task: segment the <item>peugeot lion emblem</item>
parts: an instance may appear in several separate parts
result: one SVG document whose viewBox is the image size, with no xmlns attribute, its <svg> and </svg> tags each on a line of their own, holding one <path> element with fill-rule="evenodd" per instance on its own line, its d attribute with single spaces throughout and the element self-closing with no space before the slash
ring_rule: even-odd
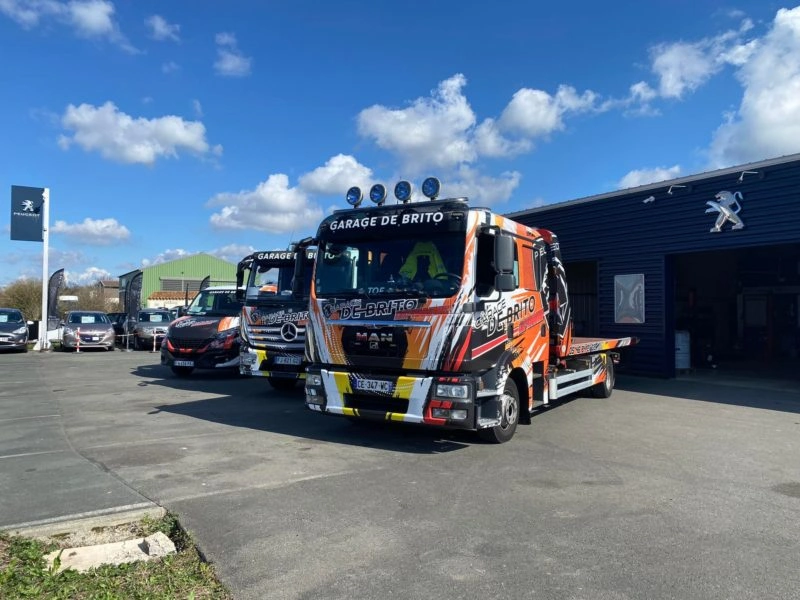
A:
<svg viewBox="0 0 800 600">
<path fill-rule="evenodd" d="M 739 230 L 744 228 L 744 223 L 738 214 L 742 208 L 738 201 L 743 200 L 742 192 L 738 191 L 732 193 L 728 191 L 720 191 L 715 196 L 716 201 L 707 201 L 706 204 L 710 207 L 704 212 L 709 213 L 719 213 L 714 226 L 709 232 L 721 232 L 726 222 L 731 222 L 731 230 Z"/>
<path fill-rule="evenodd" d="M 287 342 L 291 342 L 295 340 L 298 334 L 297 329 L 294 323 L 290 322 L 285 322 L 281 327 L 280 331 L 282 339 Z"/>
<path fill-rule="evenodd" d="M 22 211 L 27 212 L 35 212 L 32 200 L 23 200 L 22 203 Z"/>
</svg>

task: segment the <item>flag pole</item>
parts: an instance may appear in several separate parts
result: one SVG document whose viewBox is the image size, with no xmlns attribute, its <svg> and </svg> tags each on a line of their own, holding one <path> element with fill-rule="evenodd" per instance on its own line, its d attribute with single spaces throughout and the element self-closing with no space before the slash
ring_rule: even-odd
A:
<svg viewBox="0 0 800 600">
<path fill-rule="evenodd" d="M 45 187 L 42 194 L 43 204 L 43 249 L 42 272 L 41 320 L 39 324 L 39 338 L 35 349 L 42 351 L 49 350 L 48 333 L 47 329 L 48 325 L 47 300 L 48 300 L 49 240 L 49 188 Z"/>
</svg>

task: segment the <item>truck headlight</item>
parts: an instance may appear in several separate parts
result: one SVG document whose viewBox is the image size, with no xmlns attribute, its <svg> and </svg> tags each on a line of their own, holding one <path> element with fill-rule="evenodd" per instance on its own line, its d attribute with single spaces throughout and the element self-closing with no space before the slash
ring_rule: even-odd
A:
<svg viewBox="0 0 800 600">
<path fill-rule="evenodd" d="M 308 374 L 306 379 L 306 383 L 307 387 L 310 386 L 322 386 L 322 380 L 321 375 L 317 373 Z"/>
<path fill-rule="evenodd" d="M 470 400 L 469 386 L 464 384 L 447 384 L 437 383 L 435 389 L 435 396 L 441 398 L 447 398 L 461 400 Z"/>
</svg>

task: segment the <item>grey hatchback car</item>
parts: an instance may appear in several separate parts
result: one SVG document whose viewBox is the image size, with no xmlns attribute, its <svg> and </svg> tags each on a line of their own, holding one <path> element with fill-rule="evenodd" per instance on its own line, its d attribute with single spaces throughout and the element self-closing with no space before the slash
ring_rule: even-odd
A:
<svg viewBox="0 0 800 600">
<path fill-rule="evenodd" d="M 72 350 L 88 348 L 103 348 L 110 351 L 115 350 L 115 333 L 111 322 L 106 313 L 97 311 L 71 311 L 66 314 L 63 324 L 61 346 L 63 350 Z"/>
<path fill-rule="evenodd" d="M 13 308 L 0 308 L 0 350 L 8 349 L 13 350 L 27 351 L 28 335 L 28 331 L 27 324 L 20 310 Z"/>
</svg>

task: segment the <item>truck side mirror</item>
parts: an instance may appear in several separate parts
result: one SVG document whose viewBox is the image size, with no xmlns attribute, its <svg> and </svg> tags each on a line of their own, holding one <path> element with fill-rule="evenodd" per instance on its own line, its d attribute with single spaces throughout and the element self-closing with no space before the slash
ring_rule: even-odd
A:
<svg viewBox="0 0 800 600">
<path fill-rule="evenodd" d="M 515 246 L 514 239 L 510 236 L 501 233 L 495 236 L 494 245 L 494 267 L 496 273 L 501 274 L 513 273 L 514 265 L 514 252 Z"/>
<path fill-rule="evenodd" d="M 517 287 L 516 279 L 513 273 L 514 267 L 514 262 L 515 240 L 510 236 L 499 232 L 495 237 L 494 249 L 495 289 L 502 292 L 515 290 Z"/>
</svg>

